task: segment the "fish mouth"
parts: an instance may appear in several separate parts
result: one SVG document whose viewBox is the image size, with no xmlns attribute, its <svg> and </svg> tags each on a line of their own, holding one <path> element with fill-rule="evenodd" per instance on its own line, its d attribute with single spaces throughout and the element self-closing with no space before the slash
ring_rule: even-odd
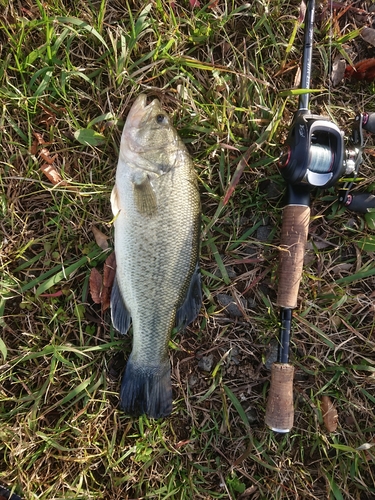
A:
<svg viewBox="0 0 375 500">
<path fill-rule="evenodd" d="M 144 122 L 146 122 L 151 114 L 157 112 L 162 112 L 160 101 L 157 99 L 152 100 L 148 105 L 147 102 L 147 96 L 144 94 L 140 94 L 134 102 L 130 110 L 126 121 L 128 126 L 137 128 L 141 127 Z"/>
</svg>

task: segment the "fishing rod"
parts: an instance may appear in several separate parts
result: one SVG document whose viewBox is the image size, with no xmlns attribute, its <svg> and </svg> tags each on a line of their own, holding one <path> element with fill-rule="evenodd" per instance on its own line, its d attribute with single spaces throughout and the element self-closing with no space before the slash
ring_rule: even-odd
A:
<svg viewBox="0 0 375 500">
<path fill-rule="evenodd" d="M 277 362 L 273 363 L 271 369 L 271 379 L 265 417 L 266 424 L 275 432 L 286 433 L 290 431 L 294 421 L 293 388 L 294 367 L 289 361 L 289 355 L 293 309 L 296 309 L 310 219 L 310 193 L 315 188 L 328 188 L 333 186 L 345 175 L 348 179 L 339 192 L 339 201 L 350 210 L 362 213 L 375 206 L 375 196 L 364 193 L 355 196 L 349 193 L 357 175 L 362 160 L 363 138 L 362 129 L 375 133 L 375 113 L 358 114 L 354 123 L 348 150 L 344 144 L 344 133 L 327 117 L 312 114 L 309 109 L 313 40 L 313 32 L 315 12 L 315 0 L 309 0 L 306 11 L 301 79 L 301 88 L 307 91 L 299 96 L 298 108 L 294 116 L 285 146 L 285 150 L 279 162 L 279 169 L 287 184 L 287 203 L 283 210 L 280 247 L 279 274 L 277 304 L 280 310 L 280 324 Z"/>
</svg>

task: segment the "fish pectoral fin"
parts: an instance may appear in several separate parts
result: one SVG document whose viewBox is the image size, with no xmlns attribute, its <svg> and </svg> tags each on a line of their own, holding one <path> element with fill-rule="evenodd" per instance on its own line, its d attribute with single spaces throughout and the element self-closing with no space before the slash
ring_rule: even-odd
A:
<svg viewBox="0 0 375 500">
<path fill-rule="evenodd" d="M 156 213 L 157 209 L 157 202 L 155 192 L 151 184 L 149 177 L 147 175 L 139 182 L 133 182 L 134 192 L 134 198 L 137 210 L 140 214 L 144 215 L 151 216 Z"/>
<path fill-rule="evenodd" d="M 111 315 L 112 323 L 115 329 L 124 335 L 128 332 L 130 326 L 131 318 L 129 311 L 127 310 L 119 288 L 118 286 L 117 279 L 115 278 L 111 294 L 110 304 L 111 306 Z"/>
<path fill-rule="evenodd" d="M 176 325 L 179 329 L 184 328 L 196 319 L 200 310 L 202 301 L 201 280 L 201 276 L 199 264 L 198 262 L 191 278 L 188 290 L 184 301 L 177 311 L 176 316 Z"/>
<path fill-rule="evenodd" d="M 117 216 L 119 211 L 120 211 L 118 196 L 117 186 L 115 185 L 112 190 L 110 199 L 112 212 L 115 217 Z"/>
</svg>

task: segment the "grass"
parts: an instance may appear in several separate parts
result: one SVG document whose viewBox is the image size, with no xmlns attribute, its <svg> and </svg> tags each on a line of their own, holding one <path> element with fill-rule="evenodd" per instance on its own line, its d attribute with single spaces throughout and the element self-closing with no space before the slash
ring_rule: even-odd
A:
<svg viewBox="0 0 375 500">
<path fill-rule="evenodd" d="M 334 189 L 314 194 L 309 244 L 293 329 L 292 361 L 295 366 L 295 425 L 290 435 L 275 435 L 263 425 L 270 373 L 264 364 L 278 331 L 277 290 L 277 262 L 284 184 L 275 164 L 297 103 L 293 92 L 303 36 L 298 20 L 299 1 L 205 2 L 193 9 L 188 2 L 151 2 L 93 1 L 85 2 L 1 3 L 0 122 L 1 155 L 0 340 L 0 481 L 27 499 L 265 499 L 369 499 L 375 497 L 374 330 L 374 214 L 361 217 L 339 208 Z M 200 183 L 203 208 L 201 259 L 205 300 L 198 321 L 170 341 L 175 404 L 172 416 L 162 421 L 129 418 L 117 409 L 123 351 L 130 353 L 131 338 L 118 338 L 107 314 L 92 302 L 89 292 L 90 269 L 101 269 L 108 253 L 97 246 L 91 229 L 94 224 L 113 241 L 109 198 L 114 179 L 121 128 L 132 100 L 142 91 L 161 98 L 194 159 Z M 341 17 L 319 15 L 316 24 L 313 79 L 312 111 L 330 116 L 345 130 L 357 111 L 374 111 L 373 85 L 344 81 L 328 95 L 330 36 L 334 52 L 355 48 L 359 60 L 372 53 L 356 32 L 358 22 L 349 11 Z M 320 405 L 322 395 L 330 395 L 339 414 L 339 428 L 332 434 L 325 429 Z M 372 163 L 374 141 L 368 137 L 359 189 L 371 191 L 375 184 Z M 220 293 L 242 300 L 243 317 L 231 317 L 217 301 Z M 40 170 L 47 156 L 65 182 L 55 186 Z M 212 354 L 213 366 L 209 373 L 198 369 L 199 357 Z"/>
</svg>

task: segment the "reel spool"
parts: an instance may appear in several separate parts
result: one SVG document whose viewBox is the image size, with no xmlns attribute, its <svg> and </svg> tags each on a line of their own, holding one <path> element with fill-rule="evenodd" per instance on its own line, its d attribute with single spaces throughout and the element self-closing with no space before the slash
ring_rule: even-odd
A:
<svg viewBox="0 0 375 500">
<path fill-rule="evenodd" d="M 324 117 L 312 115 L 308 111 L 302 110 L 296 113 L 286 144 L 287 148 L 280 161 L 279 166 L 281 173 L 289 185 L 295 186 L 316 187 L 326 188 L 334 185 L 345 172 L 344 159 L 344 145 L 343 134 L 337 126 Z"/>
<path fill-rule="evenodd" d="M 331 172 L 334 164 L 335 154 L 333 150 L 329 146 L 317 144 L 311 144 L 310 149 L 310 157 L 308 171 L 319 174 L 323 174 Z"/>
</svg>

